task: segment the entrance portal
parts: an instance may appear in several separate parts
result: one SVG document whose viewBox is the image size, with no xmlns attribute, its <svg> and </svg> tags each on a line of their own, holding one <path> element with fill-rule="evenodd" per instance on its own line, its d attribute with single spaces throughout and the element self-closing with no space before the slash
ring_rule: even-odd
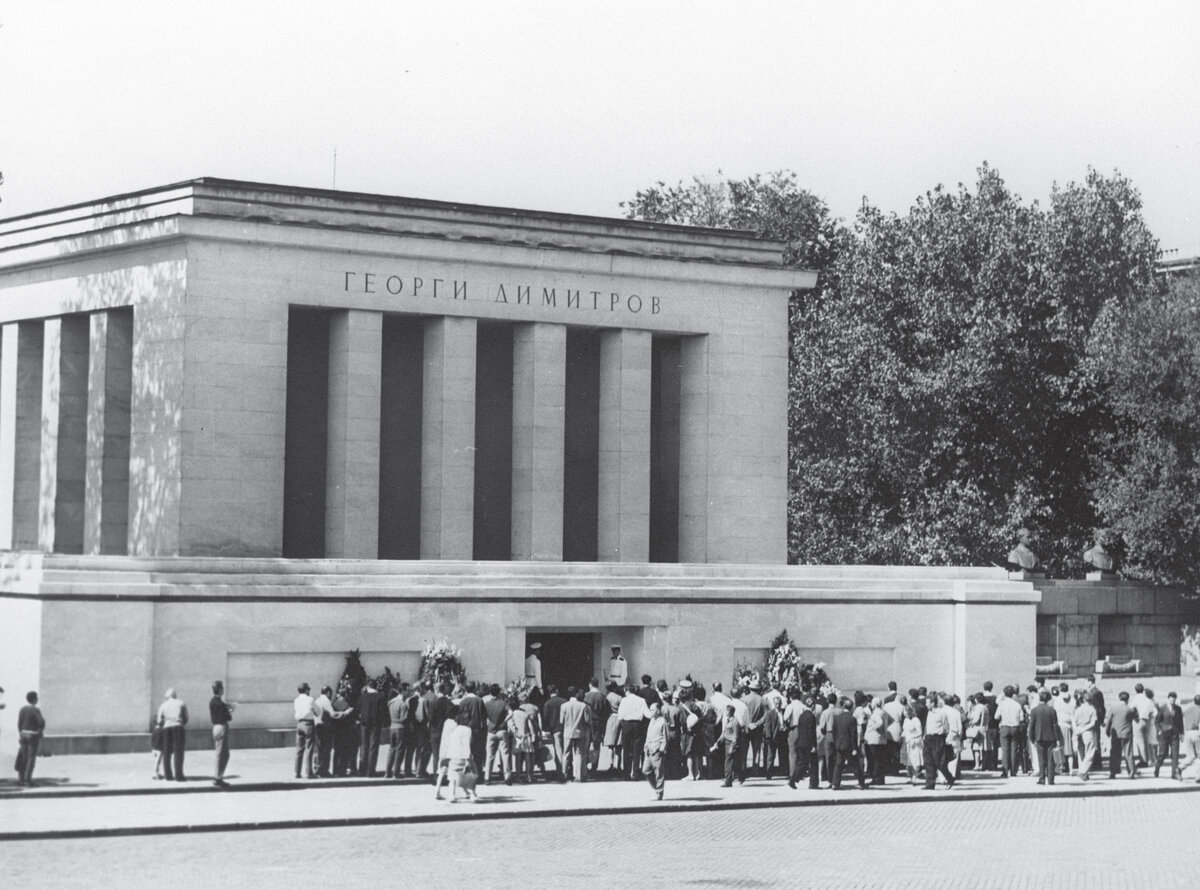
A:
<svg viewBox="0 0 1200 890">
<path fill-rule="evenodd" d="M 535 643 L 541 644 L 537 652 L 540 659 L 543 682 L 547 686 L 556 685 L 563 694 L 569 685 L 585 688 L 589 680 L 596 676 L 595 661 L 596 633 L 526 632 L 526 651 L 530 652 L 530 646 Z"/>
</svg>

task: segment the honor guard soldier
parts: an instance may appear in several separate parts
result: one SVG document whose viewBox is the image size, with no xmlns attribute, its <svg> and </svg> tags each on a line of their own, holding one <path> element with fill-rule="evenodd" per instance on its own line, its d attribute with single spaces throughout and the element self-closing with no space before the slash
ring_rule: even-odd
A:
<svg viewBox="0 0 1200 890">
<path fill-rule="evenodd" d="M 608 682 L 613 684 L 622 689 L 626 688 L 628 676 L 628 666 L 626 660 L 621 653 L 621 645 L 613 645 L 608 674 Z"/>
</svg>

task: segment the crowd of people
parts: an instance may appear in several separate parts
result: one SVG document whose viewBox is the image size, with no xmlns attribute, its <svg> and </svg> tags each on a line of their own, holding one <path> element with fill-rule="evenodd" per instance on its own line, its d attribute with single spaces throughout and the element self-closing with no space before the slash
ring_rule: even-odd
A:
<svg viewBox="0 0 1200 890">
<path fill-rule="evenodd" d="M 440 799 L 445 785 L 452 801 L 461 793 L 477 799 L 476 784 L 548 781 L 580 783 L 602 778 L 649 782 L 660 800 L 667 780 L 722 780 L 726 788 L 754 777 L 785 779 L 790 787 L 841 789 L 848 775 L 863 789 L 899 779 L 929 789 L 954 787 L 964 772 L 998 772 L 1001 779 L 1037 774 L 1037 784 L 1051 784 L 1069 774 L 1086 783 L 1095 772 L 1136 778 L 1142 770 L 1177 780 L 1200 759 L 1200 694 L 1181 706 L 1174 691 L 1161 701 L 1142 683 L 1106 702 L 1093 676 L 1073 690 L 1067 682 L 995 689 L 991 681 L 966 698 L 917 686 L 902 694 L 894 681 L 882 695 L 807 692 L 744 679 L 727 690 L 717 681 L 709 689 L 687 677 L 672 685 L 643 674 L 640 683 L 559 687 L 438 682 L 403 683 L 387 697 L 369 679 L 352 703 L 348 691 L 323 687 L 317 696 L 302 682 L 293 703 L 296 731 L 294 778 L 375 777 L 429 781 Z M 188 708 L 169 688 L 151 723 L 156 778 L 185 782 L 184 755 Z M 33 691 L 18 715 L 19 751 L 16 766 L 20 786 L 30 785 L 46 723 Z M 209 706 L 214 752 L 214 784 L 224 787 L 229 756 L 229 727 L 236 705 L 225 700 L 223 683 L 216 681 Z"/>
<path fill-rule="evenodd" d="M 913 688 L 902 694 L 893 681 L 885 695 L 822 694 L 743 681 L 726 691 L 718 681 L 709 689 L 687 677 L 673 685 L 643 675 L 640 684 L 601 686 L 596 679 L 585 686 L 502 689 L 498 684 L 404 683 L 388 700 L 369 684 L 353 706 L 326 687 L 317 699 L 303 683 L 294 702 L 297 721 L 296 778 L 351 776 L 431 780 L 440 799 L 443 786 L 474 797 L 476 784 L 547 781 L 584 782 L 600 778 L 648 781 L 660 800 L 667 780 L 721 779 L 727 788 L 752 776 L 785 778 L 790 787 L 841 789 L 848 774 L 862 789 L 899 779 L 931 789 L 958 783 L 963 770 L 999 772 L 1001 778 L 1037 774 L 1039 785 L 1071 773 L 1084 782 L 1107 761 L 1109 776 L 1169 768 L 1173 780 L 1200 757 L 1200 695 L 1181 709 L 1173 692 L 1161 704 L 1140 684 L 1107 705 L 1093 678 L 1079 688 L 1030 684 L 1023 692 L 1010 685 L 995 693 L 992 682 L 964 700 L 952 693 Z M 378 739 L 386 733 L 388 745 L 381 753 Z"/>
</svg>

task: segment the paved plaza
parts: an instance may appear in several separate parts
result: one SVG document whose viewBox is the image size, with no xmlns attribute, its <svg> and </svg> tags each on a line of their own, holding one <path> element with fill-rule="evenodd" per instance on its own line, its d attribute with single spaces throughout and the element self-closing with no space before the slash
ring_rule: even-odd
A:
<svg viewBox="0 0 1200 890">
<path fill-rule="evenodd" d="M 1200 809 L 1200 785 L 1189 781 L 1061 778 L 1054 788 L 1037 787 L 1031 777 L 1008 780 L 967 772 L 955 789 L 926 792 L 898 780 L 878 790 L 790 790 L 782 780 L 753 779 L 727 790 L 717 782 L 670 782 L 661 805 L 642 782 L 606 781 L 578 784 L 493 785 L 482 789 L 480 804 L 437 802 L 428 783 L 352 780 L 292 781 L 288 749 L 235 750 L 230 790 L 214 789 L 204 774 L 209 752 L 189 752 L 190 782 L 152 782 L 149 755 L 53 757 L 39 763 L 40 783 L 21 792 L 8 780 L 0 784 L 0 864 L 6 887 L 199 886 L 219 873 L 221 885 L 267 887 L 340 885 L 349 880 L 441 887 L 517 887 L 552 880 L 690 887 L 992 887 L 1194 887 L 1200 870 L 1192 858 Z"/>
</svg>

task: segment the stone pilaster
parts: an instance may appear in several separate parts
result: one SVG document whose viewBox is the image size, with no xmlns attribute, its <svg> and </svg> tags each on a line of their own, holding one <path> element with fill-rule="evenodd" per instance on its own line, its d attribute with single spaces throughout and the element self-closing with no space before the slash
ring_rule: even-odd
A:
<svg viewBox="0 0 1200 890">
<path fill-rule="evenodd" d="M 350 310 L 334 314 L 330 320 L 329 351 L 328 467 L 326 497 L 326 556 L 333 558 L 376 558 L 378 553 L 380 409 L 382 314 L 378 312 Z"/>
<path fill-rule="evenodd" d="M 45 321 L 43 348 L 41 491 L 39 506 L 39 549 L 49 552 L 82 553 L 83 546 L 84 497 L 86 457 L 89 321 L 84 314 Z"/>
<path fill-rule="evenodd" d="M 473 550 L 476 346 L 477 332 L 476 321 L 470 318 L 442 317 L 428 320 L 425 327 L 422 414 L 421 557 L 425 559 L 471 559 Z"/>
<path fill-rule="evenodd" d="M 602 333 L 600 355 L 600 380 L 598 557 L 600 561 L 646 562 L 649 556 L 651 368 L 651 334 L 646 331 L 621 329 Z"/>
<path fill-rule="evenodd" d="M 512 559 L 517 560 L 561 560 L 563 553 L 563 498 L 566 338 L 566 326 L 538 323 L 518 325 L 514 330 L 513 348 Z"/>
<path fill-rule="evenodd" d="M 679 515 L 679 561 L 686 563 L 705 563 L 708 559 L 709 466 L 708 462 L 709 412 L 708 372 L 708 338 L 700 336 L 682 338 L 680 342 L 680 396 Z"/>
<path fill-rule="evenodd" d="M 43 321 L 14 322 L 4 326 L 0 348 L 0 549 L 33 549 L 38 546 L 40 489 L 43 350 Z"/>
</svg>

